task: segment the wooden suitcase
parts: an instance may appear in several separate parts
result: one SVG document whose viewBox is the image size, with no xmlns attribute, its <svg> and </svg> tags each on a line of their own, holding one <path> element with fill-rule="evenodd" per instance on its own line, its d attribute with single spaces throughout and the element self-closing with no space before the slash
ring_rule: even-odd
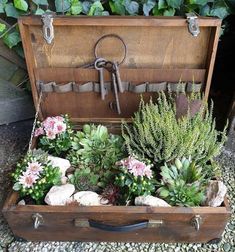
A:
<svg viewBox="0 0 235 252">
<path fill-rule="evenodd" d="M 151 17 L 63 17 L 46 15 L 42 21 L 40 17 L 34 16 L 21 17 L 19 23 L 32 89 L 35 107 L 38 103 L 40 94 L 42 90 L 42 100 L 40 104 L 40 118 L 68 113 L 76 125 L 86 122 L 93 122 L 107 124 L 111 130 L 118 131 L 121 119 L 129 120 L 138 107 L 141 92 L 145 100 L 154 95 L 155 91 L 164 90 L 169 91 L 183 87 L 177 82 L 180 80 L 188 84 L 183 86 L 189 92 L 193 80 L 198 91 L 204 91 L 207 99 L 209 90 L 218 41 L 221 22 L 219 19 L 211 18 L 186 19 L 181 17 L 171 17 L 167 18 Z M 226 199 L 221 207 L 176 207 L 102 206 L 83 207 L 77 206 L 17 205 L 18 193 L 12 192 L 7 199 L 3 209 L 3 213 L 15 235 L 28 240 L 86 241 L 147 242 L 205 242 L 217 241 L 221 236 L 230 215 L 228 203 Z M 125 54 L 126 46 L 126 58 L 120 66 L 120 72 L 123 83 L 127 83 L 126 91 L 119 95 L 121 114 L 117 114 L 114 94 L 110 90 L 103 101 L 100 96 L 98 81 L 98 71 L 89 67 L 85 68 L 86 64 L 94 61 L 94 52 L 95 44 L 97 56 L 121 62 Z M 110 83 L 110 73 L 104 72 L 104 79 L 106 83 Z M 197 23 L 201 32 L 196 37 L 198 30 Z"/>
</svg>

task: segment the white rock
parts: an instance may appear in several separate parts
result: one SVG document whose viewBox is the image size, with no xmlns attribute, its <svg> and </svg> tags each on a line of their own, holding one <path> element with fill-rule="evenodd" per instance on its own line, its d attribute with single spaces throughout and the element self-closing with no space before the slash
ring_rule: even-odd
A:
<svg viewBox="0 0 235 252">
<path fill-rule="evenodd" d="M 65 176 L 63 177 L 61 177 L 61 181 L 62 185 L 64 185 L 68 182 L 68 178 Z"/>
<path fill-rule="evenodd" d="M 67 201 L 71 196 L 74 193 L 75 189 L 74 185 L 70 184 L 64 184 L 66 185 L 57 186 L 53 186 L 47 194 L 44 200 L 48 205 L 65 205 Z"/>
<path fill-rule="evenodd" d="M 227 189 L 226 187 L 222 181 L 211 180 L 207 188 L 206 196 L 205 205 L 213 207 L 217 207 L 221 205 L 224 200 L 225 194 L 226 196 Z"/>
<path fill-rule="evenodd" d="M 19 201 L 17 205 L 26 205 L 25 199 L 24 201 L 23 199 Z"/>
<path fill-rule="evenodd" d="M 140 196 L 135 198 L 135 205 L 141 206 L 145 206 L 162 207 L 171 207 L 167 202 L 159 198 L 149 195 L 145 196 Z"/>
<path fill-rule="evenodd" d="M 81 206 L 98 206 L 103 204 L 106 203 L 101 200 L 101 196 L 94 192 L 90 191 L 80 191 L 73 195 L 73 200 L 77 201 Z"/>
<path fill-rule="evenodd" d="M 67 170 L 67 169 L 71 167 L 70 161 L 66 159 L 61 158 L 52 156 L 48 156 L 48 160 L 50 160 L 53 166 L 58 167 L 59 167 L 62 174 L 62 177 L 64 177 Z"/>
</svg>

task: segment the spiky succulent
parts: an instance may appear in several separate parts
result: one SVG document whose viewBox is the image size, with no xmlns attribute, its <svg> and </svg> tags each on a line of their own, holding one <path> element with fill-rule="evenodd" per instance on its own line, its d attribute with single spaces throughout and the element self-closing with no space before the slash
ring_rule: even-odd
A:
<svg viewBox="0 0 235 252">
<path fill-rule="evenodd" d="M 77 168 L 74 173 L 75 174 L 70 175 L 69 179 L 70 183 L 74 184 L 76 190 L 81 191 L 88 191 L 86 190 L 96 191 L 98 187 L 97 185 L 99 177 L 91 171 L 89 167 L 83 168 L 85 167 L 80 167 L 82 168 Z"/>
<path fill-rule="evenodd" d="M 67 157 L 73 165 L 78 166 L 82 165 L 82 166 L 91 168 L 89 169 L 99 176 L 98 186 L 103 188 L 109 183 L 113 176 L 113 174 L 111 171 L 114 164 L 124 156 L 123 140 L 121 136 L 115 135 L 109 133 L 107 127 L 100 125 L 89 125 L 87 124 L 83 126 L 83 130 L 76 133 L 73 138 L 72 143 L 72 150 Z"/>
<path fill-rule="evenodd" d="M 202 173 L 202 167 L 198 166 L 195 162 L 190 159 L 191 158 L 187 159 L 183 157 L 182 160 L 176 159 L 173 165 L 168 166 L 167 164 L 161 167 L 161 173 L 162 178 L 160 183 L 161 185 L 157 191 L 160 197 L 166 200 L 169 204 L 173 205 L 182 206 L 199 206 L 202 202 L 204 200 L 206 179 Z"/>
<path fill-rule="evenodd" d="M 120 197 L 120 191 L 118 187 L 115 185 L 111 184 L 107 186 L 102 193 L 102 199 L 107 200 L 108 200 L 108 203 L 113 205 L 117 205 L 118 200 Z"/>
</svg>

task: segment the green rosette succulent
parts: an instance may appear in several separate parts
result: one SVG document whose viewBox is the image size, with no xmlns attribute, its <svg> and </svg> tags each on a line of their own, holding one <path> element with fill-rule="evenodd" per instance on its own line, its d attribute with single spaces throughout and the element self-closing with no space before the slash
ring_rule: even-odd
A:
<svg viewBox="0 0 235 252">
<path fill-rule="evenodd" d="M 170 204 L 174 206 L 187 206 L 185 207 L 199 206 L 203 202 L 205 194 L 205 186 L 207 183 L 207 181 L 202 173 L 202 167 L 198 166 L 195 162 L 190 159 L 183 158 L 180 160 L 176 158 L 175 163 L 169 166 L 166 164 L 161 167 L 161 171 L 160 173 L 162 177 L 160 184 L 160 188 L 157 191 L 160 197 L 167 201 Z"/>
</svg>

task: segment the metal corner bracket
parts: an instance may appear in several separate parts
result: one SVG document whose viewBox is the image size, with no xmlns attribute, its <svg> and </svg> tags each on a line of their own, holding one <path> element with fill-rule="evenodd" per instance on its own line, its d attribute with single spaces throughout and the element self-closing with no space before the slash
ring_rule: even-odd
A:
<svg viewBox="0 0 235 252">
<path fill-rule="evenodd" d="M 42 17 L 41 17 L 43 24 L 43 36 L 47 43 L 50 44 L 51 44 L 54 38 L 54 32 L 53 21 L 54 13 L 52 12 L 45 12 L 46 13 L 42 14 Z"/>
<path fill-rule="evenodd" d="M 188 29 L 191 34 L 195 37 L 197 37 L 200 33 L 200 31 L 198 23 L 198 17 L 193 13 L 186 13 L 186 16 L 188 25 Z"/>
</svg>

